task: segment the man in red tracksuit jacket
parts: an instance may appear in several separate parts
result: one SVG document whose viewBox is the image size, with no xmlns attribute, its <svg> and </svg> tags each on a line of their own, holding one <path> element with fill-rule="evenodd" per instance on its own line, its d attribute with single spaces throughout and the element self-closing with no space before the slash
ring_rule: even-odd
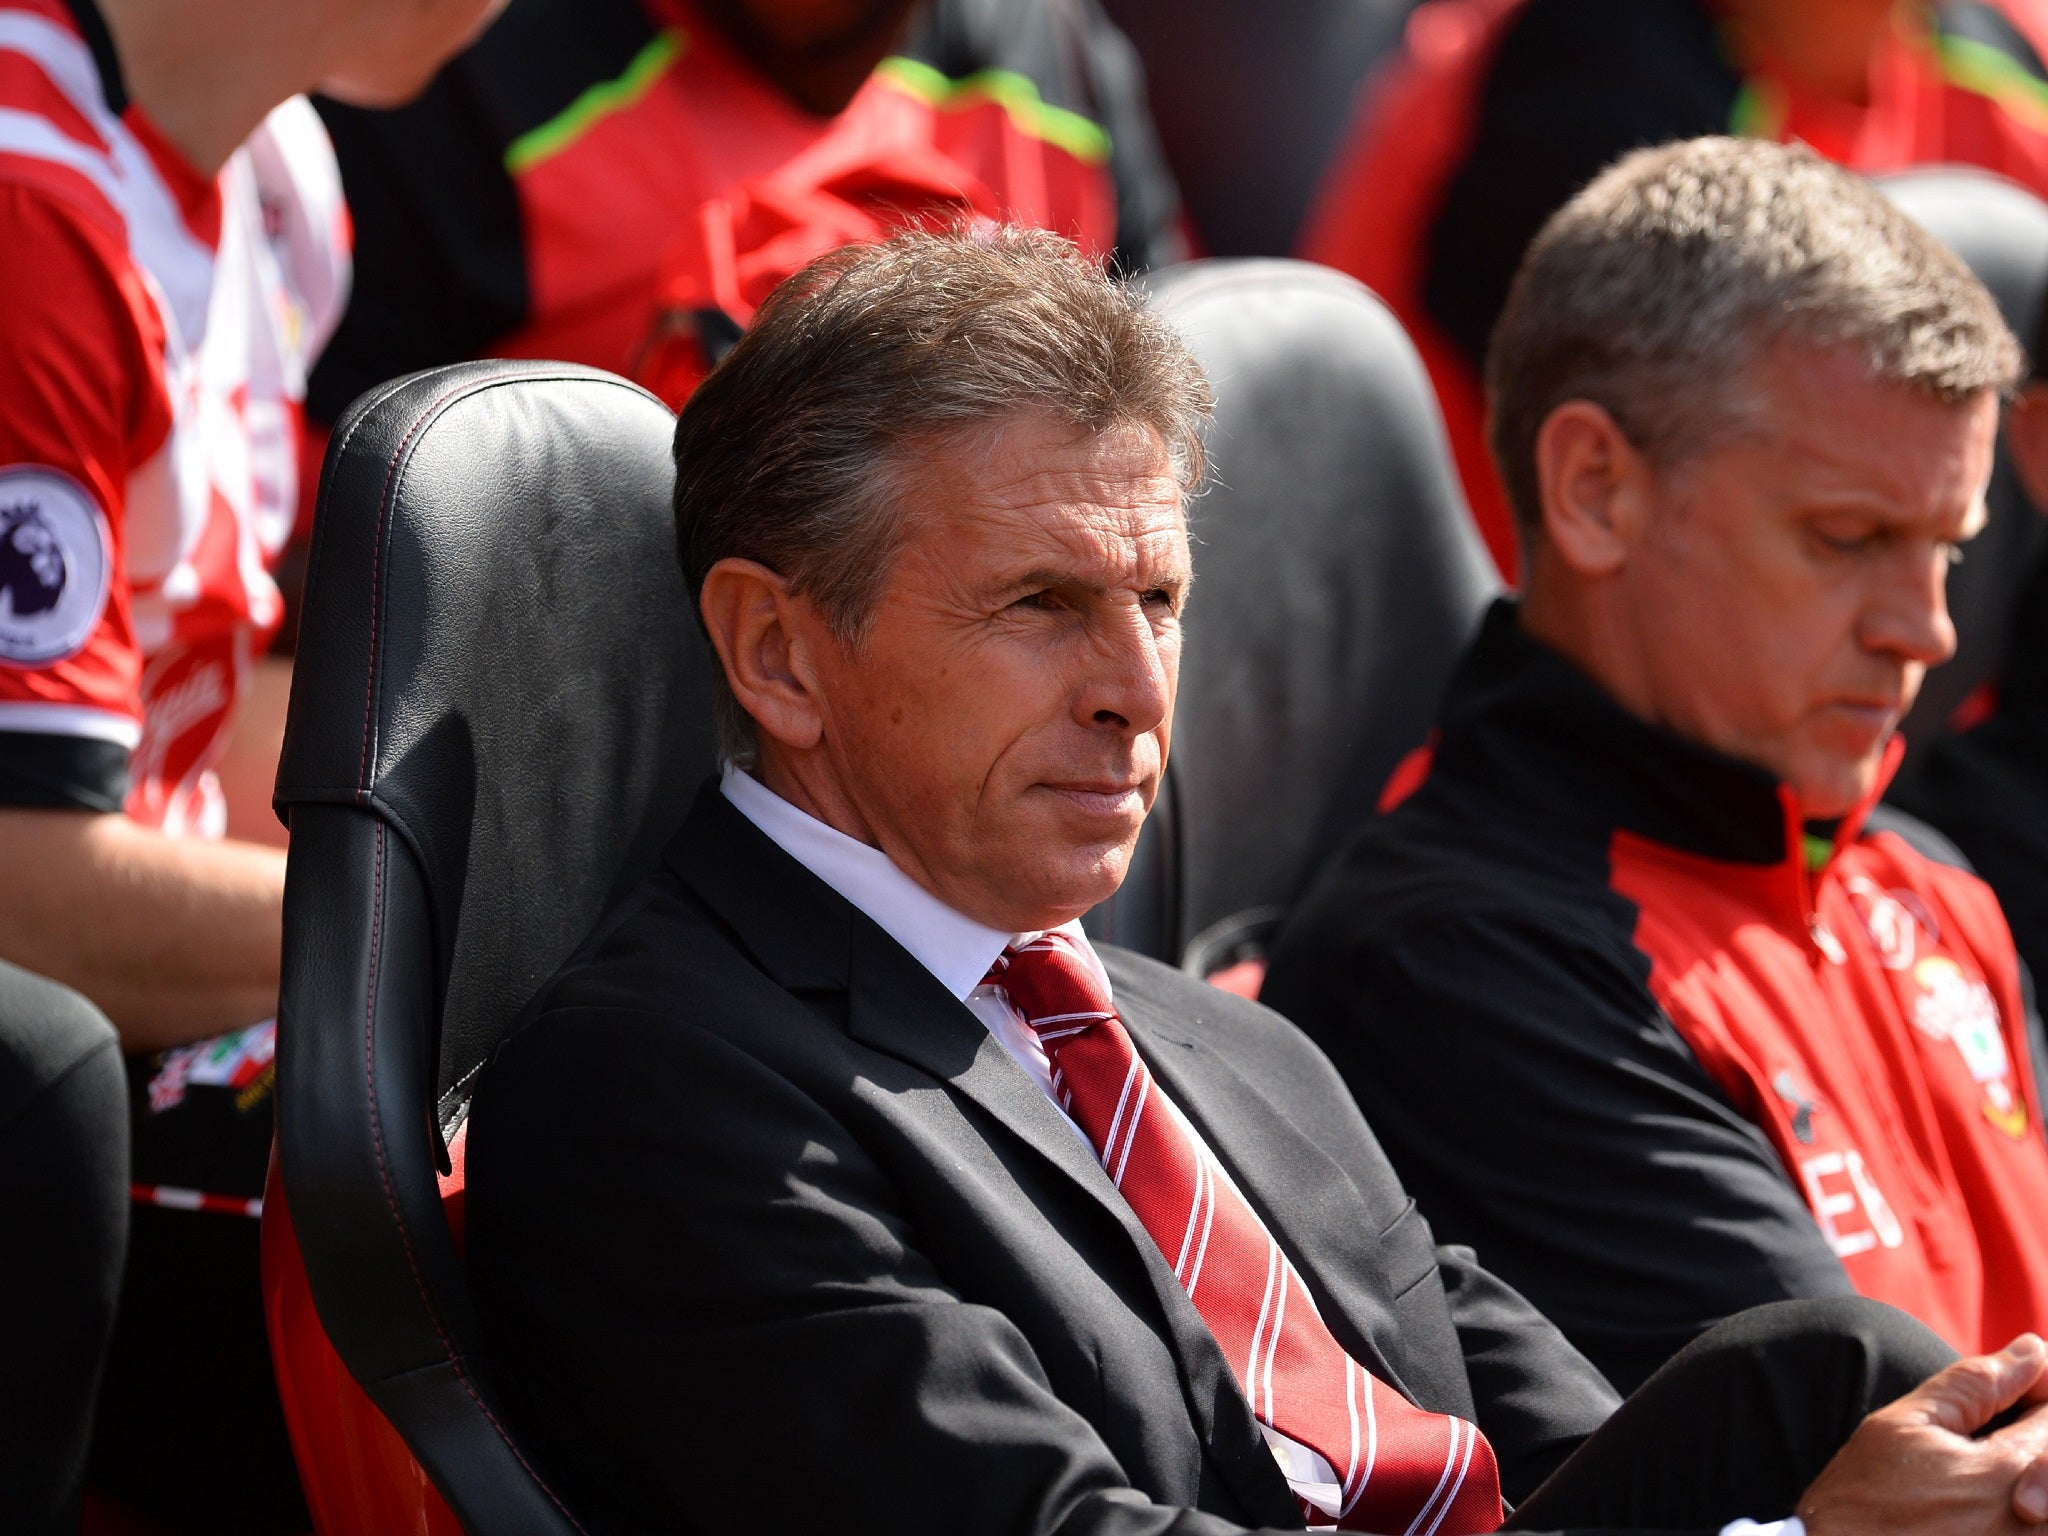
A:
<svg viewBox="0 0 2048 1536">
<path fill-rule="evenodd" d="M 323 102 L 355 221 L 358 275 L 350 307 L 309 386 L 312 417 L 332 422 L 355 395 L 401 372 L 482 355 L 568 359 L 628 375 L 679 407 L 775 285 L 817 254 L 903 228 L 978 218 L 1051 229 L 1125 270 L 1183 257 L 1178 194 L 1155 139 L 1135 52 L 1093 0 L 828 0 L 514 0 L 500 22 L 409 107 L 382 113 Z"/>
<path fill-rule="evenodd" d="M 1453 680 L 1427 780 L 1328 872 L 1279 941 L 1263 997 L 1325 1045 L 1432 1221 L 1528 1295 L 1625 1391 L 1711 1322 L 1764 1300 L 1857 1291 L 1901 1306 L 1965 1349 L 2048 1321 L 2048 1159 L 2012 940 L 1989 889 L 1870 820 L 1900 751 L 1894 730 L 1926 671 L 1954 649 L 1942 584 L 1956 547 L 1981 525 L 2001 393 L 2015 382 L 2020 352 L 1973 277 L 1866 185 L 1801 148 L 1710 138 L 1630 156 L 1547 224 L 1517 279 L 1489 358 L 1494 441 L 1525 540 L 1526 595 L 1493 610 Z"/>
</svg>

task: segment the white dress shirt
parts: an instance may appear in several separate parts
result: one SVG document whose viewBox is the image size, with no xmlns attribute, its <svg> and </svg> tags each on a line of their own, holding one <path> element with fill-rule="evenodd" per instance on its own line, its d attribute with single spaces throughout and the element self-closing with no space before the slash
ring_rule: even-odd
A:
<svg viewBox="0 0 2048 1536">
<path fill-rule="evenodd" d="M 983 978 L 1008 945 L 1028 943 L 1040 933 L 1009 934 L 988 927 L 952 909 L 905 874 L 882 852 L 842 833 L 787 802 L 743 770 L 727 766 L 721 787 L 725 797 L 765 835 L 889 934 L 957 998 L 961 999 L 1051 1100 L 1051 1066 L 1037 1036 L 998 989 L 983 985 Z M 1093 970 L 1107 997 L 1112 994 L 1108 978 L 1077 920 L 1060 926 Z M 1066 1117 L 1085 1144 L 1085 1133 Z"/>
<path fill-rule="evenodd" d="M 1040 932 L 1004 933 L 957 912 L 910 878 L 880 850 L 849 837 L 781 798 L 745 771 L 728 764 L 720 788 L 730 803 L 767 837 L 885 931 L 973 1013 L 1051 1101 L 1052 1069 L 1037 1036 L 1000 989 L 984 985 L 982 980 L 1006 947 L 1031 942 Z M 1328 1510 L 1338 1497 L 1338 1476 L 1323 1456 L 1261 1423 L 1261 1430 L 1295 1493 Z M 1059 927 L 1093 970 L 1106 998 L 1113 996 L 1110 981 L 1077 919 Z M 1769 1526 L 1736 1521 L 1721 1536 L 1804 1536 L 1803 1526 L 1795 1519 Z M 1084 1131 L 1061 1109 L 1068 1126 L 1094 1151 Z M 1199 1144 L 1200 1136 L 1182 1115 L 1177 1117 Z"/>
</svg>

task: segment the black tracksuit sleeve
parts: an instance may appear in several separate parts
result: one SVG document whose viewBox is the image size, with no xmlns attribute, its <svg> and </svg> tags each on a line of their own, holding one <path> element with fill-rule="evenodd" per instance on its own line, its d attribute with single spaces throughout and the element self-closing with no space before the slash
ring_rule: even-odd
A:
<svg viewBox="0 0 2048 1536">
<path fill-rule="evenodd" d="M 1323 931 L 1340 912 L 1325 903 L 1310 927 L 1283 938 L 1262 998 L 1310 1032 L 1338 1065 L 1404 1181 L 1444 1240 L 1471 1245 L 1484 1265 L 1528 1297 L 1626 1394 L 1707 1326 L 1759 1302 L 1850 1294 L 1851 1286 L 1769 1143 L 1710 1080 L 1647 990 L 1640 958 L 1564 926 L 1508 914 L 1466 913 L 1408 921 L 1395 930 L 1337 937 Z"/>
</svg>

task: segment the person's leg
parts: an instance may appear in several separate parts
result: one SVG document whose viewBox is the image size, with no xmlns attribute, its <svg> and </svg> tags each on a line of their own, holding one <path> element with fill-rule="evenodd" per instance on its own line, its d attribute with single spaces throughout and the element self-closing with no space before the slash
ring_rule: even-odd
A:
<svg viewBox="0 0 2048 1536">
<path fill-rule="evenodd" d="M 1607 1526 L 1713 1530 L 1742 1516 L 1762 1521 L 1782 1519 L 1867 1414 L 1909 1391 L 1956 1358 L 1955 1351 L 1906 1313 L 1860 1298 L 1775 1303 L 1745 1312 L 1707 1332 L 1661 1368 L 1514 1513 L 1508 1528 L 1527 1530 Z"/>
<path fill-rule="evenodd" d="M 133 1210 L 128 1264 L 88 1469 L 92 1492 L 157 1525 L 181 1532 L 235 1532 L 245 1536 L 288 1536 L 310 1529 L 269 1357 L 261 1288 L 259 1223 L 243 1211 L 262 1194 L 272 1136 L 272 1029 L 265 1025 L 149 1058 L 131 1059 L 128 1069 L 136 1186 L 189 1200 L 191 1191 L 215 1197 L 208 1208 L 193 1210 L 139 1202 Z"/>
<path fill-rule="evenodd" d="M 77 1530 L 80 1494 L 95 1400 L 112 1325 L 128 1228 L 128 1131 L 124 1074 L 115 1031 L 100 1014 L 74 992 L 0 963 L 0 1244 L 8 1256 L 0 1275 L 0 1526 L 37 1535 Z"/>
</svg>

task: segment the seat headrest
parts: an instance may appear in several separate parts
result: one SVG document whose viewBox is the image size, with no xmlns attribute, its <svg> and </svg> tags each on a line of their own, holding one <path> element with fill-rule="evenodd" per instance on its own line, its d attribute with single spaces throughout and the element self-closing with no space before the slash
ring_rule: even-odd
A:
<svg viewBox="0 0 2048 1536">
<path fill-rule="evenodd" d="M 1931 671 L 1904 729 L 1913 752 L 1905 772 L 1912 773 L 1920 751 L 1942 734 L 1952 713 L 2001 663 L 2011 635 L 2023 587 L 2048 553 L 2048 523 L 2025 495 L 2001 445 L 1988 500 L 1991 521 L 1949 576 L 1948 597 L 1959 640 L 1955 659 Z M 2028 349 L 2035 345 L 2048 288 L 2048 206 L 2026 189 L 1989 172 L 1963 167 L 1935 167 L 1880 178 L 1879 184 L 1895 203 L 1960 257 L 1992 294 L 2011 329 Z"/>
<path fill-rule="evenodd" d="M 385 818 L 416 859 L 430 893 L 442 1021 L 440 1084 L 445 1094 L 491 1054 L 500 1032 L 617 894 L 648 870 L 714 760 L 710 662 L 677 567 L 670 500 L 672 415 L 651 395 L 599 371 L 547 363 L 483 362 L 415 374 L 363 397 L 336 426 L 323 476 L 291 706 L 276 792 L 278 811 L 313 802 L 359 806 Z"/>
<path fill-rule="evenodd" d="M 1408 339 L 1383 305 L 1349 277 L 1302 262 L 1204 261 L 1162 271 L 1149 280 L 1156 308 L 1181 329 L 1217 391 L 1209 486 L 1190 505 L 1196 579 L 1188 616 L 1165 818 L 1156 813 L 1144 837 L 1176 846 L 1144 850 L 1132 877 L 1172 883 L 1159 952 L 1175 962 L 1200 931 L 1256 907 L 1284 909 L 1375 806 L 1381 787 L 1398 761 L 1428 735 L 1451 667 L 1499 583 L 1462 503 L 1430 384 Z M 1126 909 L 1148 899 L 1134 888 Z"/>
</svg>

